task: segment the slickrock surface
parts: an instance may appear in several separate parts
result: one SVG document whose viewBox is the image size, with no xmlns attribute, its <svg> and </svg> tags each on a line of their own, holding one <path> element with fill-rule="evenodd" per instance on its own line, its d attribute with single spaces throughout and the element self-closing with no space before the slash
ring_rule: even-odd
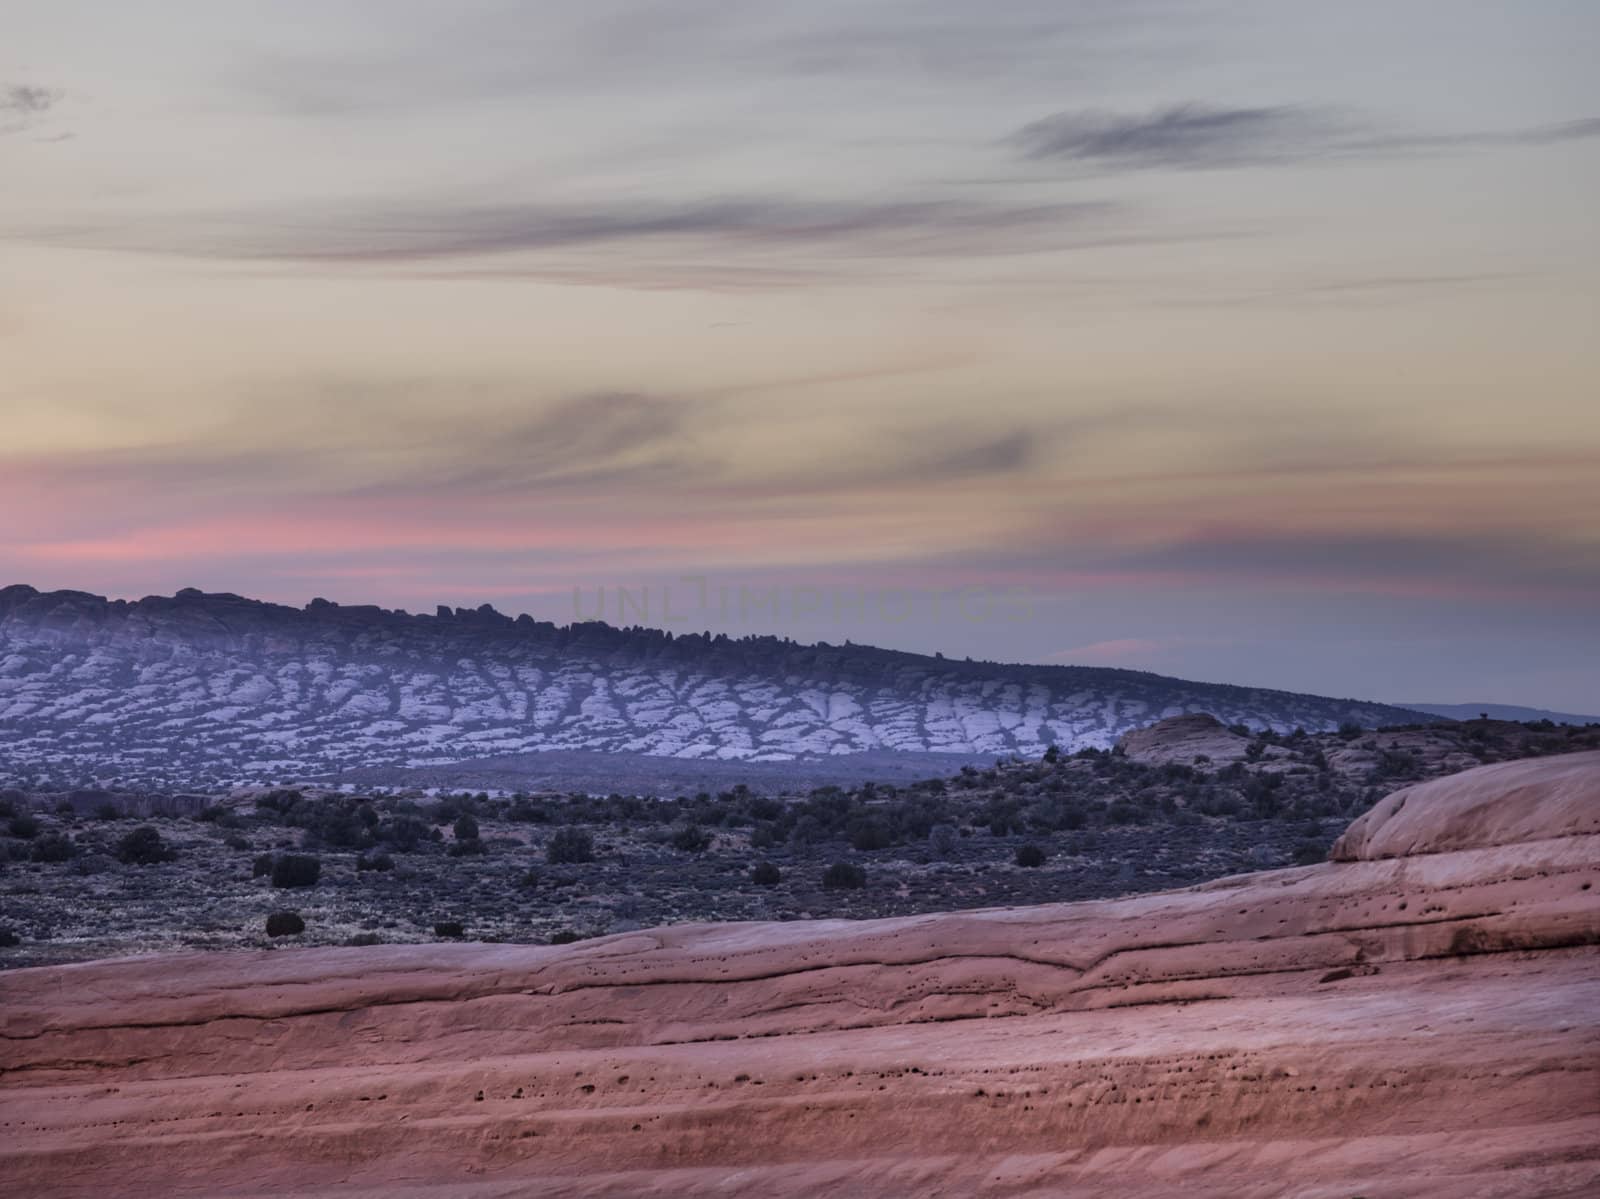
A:
<svg viewBox="0 0 1600 1199">
<path fill-rule="evenodd" d="M 1214 716 L 1207 713 L 1195 713 L 1165 718 L 1147 727 L 1125 733 L 1117 744 L 1131 760 L 1154 765 L 1173 763 L 1217 767 L 1245 759 L 1251 739 L 1232 731 Z M 1274 745 L 1275 754 L 1287 755 L 1287 751 Z"/>
<path fill-rule="evenodd" d="M 1496 766 L 1414 790 L 1403 809 L 1448 813 L 1405 834 L 1413 852 L 1244 876 L 1191 889 L 1113 901 L 855 922 L 679 926 L 556 948 L 436 945 L 164 956 L 0 974 L 0 1178 L 14 1195 L 643 1196 L 1451 1196 L 1581 1196 L 1600 1189 L 1600 834 L 1570 825 L 1571 804 L 1594 804 L 1594 762 L 1570 758 Z M 1451 812 L 1474 822 L 1470 840 L 1519 841 L 1458 849 Z M 1459 796 L 1499 788 L 1492 821 Z"/>
<path fill-rule="evenodd" d="M 1524 760 L 1501 763 L 1404 788 L 1387 797 L 1352 823 L 1330 852 L 1335 860 L 1373 859 L 1493 846 L 1551 837 L 1600 833 L 1600 751 L 1565 755 L 1553 760 Z"/>
</svg>

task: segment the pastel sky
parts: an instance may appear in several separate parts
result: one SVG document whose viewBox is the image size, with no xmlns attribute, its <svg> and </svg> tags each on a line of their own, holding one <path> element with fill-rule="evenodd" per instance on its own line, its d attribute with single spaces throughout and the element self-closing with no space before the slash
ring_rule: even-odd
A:
<svg viewBox="0 0 1600 1199">
<path fill-rule="evenodd" d="M 701 625 L 1013 660 L 1080 662 L 1396 701 L 1509 702 L 1600 712 L 1600 17 L 1591 0 L 921 0 L 674 0 L 52 3 L 0 0 L 0 580 L 134 597 L 191 585 L 302 604 L 312 596 L 429 610 L 438 602 L 571 619 L 574 588 L 671 588 L 680 613 L 694 588 L 779 588 L 775 609 L 692 614 Z M 969 619 L 925 603 L 880 602 L 890 588 L 1030 597 L 1021 616 Z M 864 606 L 797 599 L 858 589 Z"/>
</svg>

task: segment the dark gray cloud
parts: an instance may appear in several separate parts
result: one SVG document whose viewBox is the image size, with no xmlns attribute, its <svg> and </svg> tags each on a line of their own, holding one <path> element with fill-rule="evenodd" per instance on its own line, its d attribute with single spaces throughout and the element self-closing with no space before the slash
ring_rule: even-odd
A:
<svg viewBox="0 0 1600 1199">
<path fill-rule="evenodd" d="M 1453 134 L 1407 133 L 1382 133 L 1350 140 L 1340 148 L 1347 154 L 1370 152 L 1376 154 L 1412 152 L 1422 154 L 1481 149 L 1548 146 L 1600 137 L 1600 118 L 1589 118 L 1501 131 L 1482 131 Z"/>
<path fill-rule="evenodd" d="M 13 84 L 0 86 L 0 135 L 21 132 L 29 128 L 59 103 L 62 94 L 54 90 L 32 85 Z"/>
<path fill-rule="evenodd" d="M 1600 137 L 1600 118 L 1588 118 L 1530 128 L 1501 135 L 1501 139 L 1516 144 L 1552 144 Z"/>
<path fill-rule="evenodd" d="M 1120 167 L 1226 167 L 1302 158 L 1324 151 L 1341 132 L 1338 123 L 1326 114 L 1293 107 L 1218 108 L 1200 104 L 1182 104 L 1139 116 L 1099 112 L 1062 112 L 1031 123 L 1015 136 L 1027 156 L 1037 159 L 1063 159 Z"/>
<path fill-rule="evenodd" d="M 1188 102 L 1141 114 L 1080 111 L 1056 113 L 1026 125 L 1012 137 L 1028 159 L 1068 161 L 1104 169 L 1215 169 L 1299 163 L 1315 159 L 1346 159 L 1408 154 L 1429 154 L 1485 148 L 1547 145 L 1600 137 L 1600 118 L 1506 130 L 1443 134 L 1386 131 L 1331 109 L 1288 105 L 1228 108 Z"/>
<path fill-rule="evenodd" d="M 54 106 L 59 100 L 59 93 L 42 87 L 26 85 L 11 85 L 0 89 L 0 113 L 12 116 L 31 117 L 42 114 Z"/>
<path fill-rule="evenodd" d="M 1026 469 L 1033 461 L 1040 439 L 1037 433 L 1027 430 L 1019 430 L 948 451 L 927 464 L 921 473 L 933 479 L 1016 474 Z"/>
</svg>

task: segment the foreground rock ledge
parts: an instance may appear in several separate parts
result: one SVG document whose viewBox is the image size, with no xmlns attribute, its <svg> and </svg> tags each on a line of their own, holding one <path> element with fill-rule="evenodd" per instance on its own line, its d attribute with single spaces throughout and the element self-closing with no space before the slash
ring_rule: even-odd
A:
<svg viewBox="0 0 1600 1199">
<path fill-rule="evenodd" d="M 680 926 L 557 948 L 428 945 L 149 957 L 0 974 L 0 1180 L 16 1195 L 639 1196 L 741 1195 L 1578 1196 L 1600 1189 L 1600 836 L 1583 816 L 1600 806 L 1600 754 L 1473 770 L 1376 814 L 1342 843 L 1342 861 L 1122 900 L 860 922 Z"/>
</svg>

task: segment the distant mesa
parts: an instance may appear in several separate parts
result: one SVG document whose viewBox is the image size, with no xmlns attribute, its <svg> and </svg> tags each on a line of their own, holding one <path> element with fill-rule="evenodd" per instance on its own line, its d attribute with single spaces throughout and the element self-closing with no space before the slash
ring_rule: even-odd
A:
<svg viewBox="0 0 1600 1199">
<path fill-rule="evenodd" d="M 52 778 L 119 778 L 132 787 L 184 789 L 322 777 L 359 768 L 410 769 L 553 751 L 624 753 L 695 761 L 773 763 L 884 753 L 930 755 L 928 774 L 944 773 L 950 754 L 1038 757 L 1049 747 L 1110 749 L 1123 735 L 1173 716 L 1127 750 L 1166 760 L 1229 762 L 1243 755 L 1243 742 L 1222 725 L 1280 732 L 1433 723 L 1423 714 L 1367 701 L 1186 680 L 1115 668 L 964 661 L 856 645 L 802 644 L 776 636 L 731 637 L 583 621 L 565 625 L 502 614 L 489 605 L 438 608 L 434 616 L 314 599 L 302 609 L 192 588 L 130 602 L 79 592 L 0 588 L 0 775 L 48 764 Z"/>
<path fill-rule="evenodd" d="M 1579 725 L 1600 724 L 1600 716 L 1578 714 L 1524 706 L 1489 703 L 1472 703 L 1468 704 L 1406 704 L 1402 706 L 1435 716 L 1464 721 L 1484 719 L 1513 722 L 1534 722 L 1546 720 L 1556 724 Z"/>
</svg>

